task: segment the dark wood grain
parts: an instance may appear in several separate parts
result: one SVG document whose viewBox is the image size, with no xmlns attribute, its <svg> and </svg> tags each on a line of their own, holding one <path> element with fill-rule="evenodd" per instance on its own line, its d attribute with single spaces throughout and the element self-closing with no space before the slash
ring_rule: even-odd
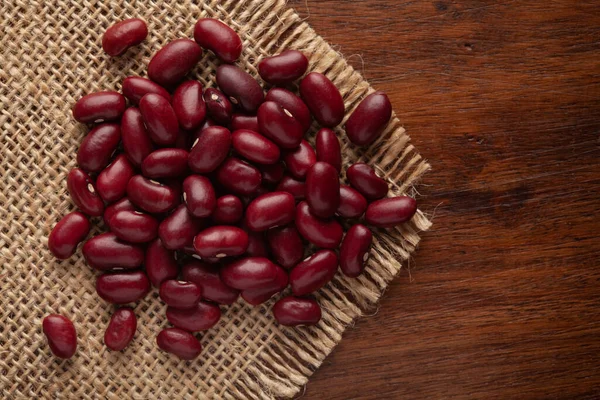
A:
<svg viewBox="0 0 600 400">
<path fill-rule="evenodd" d="M 508 1 L 298 0 L 289 2 L 313 27 L 348 58 L 376 88 L 386 91 L 415 145 L 434 167 L 421 186 L 421 208 L 435 217 L 433 230 L 427 233 L 415 257 L 391 285 L 377 311 L 348 330 L 342 342 L 309 381 L 303 399 L 487 398 L 559 399 L 600 398 L 600 224 L 597 213 L 600 209 L 600 7 L 597 1 L 535 0 Z"/>
</svg>

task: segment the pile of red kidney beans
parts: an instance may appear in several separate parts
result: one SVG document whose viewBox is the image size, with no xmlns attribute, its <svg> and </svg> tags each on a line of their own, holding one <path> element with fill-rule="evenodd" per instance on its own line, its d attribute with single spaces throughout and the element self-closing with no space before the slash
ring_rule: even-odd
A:
<svg viewBox="0 0 600 400">
<path fill-rule="evenodd" d="M 242 41 L 235 31 L 218 20 L 204 18 L 195 23 L 194 41 L 184 38 L 170 42 L 154 55 L 148 66 L 148 79 L 131 75 L 123 80 L 122 93 L 107 91 L 88 94 L 77 101 L 72 110 L 75 120 L 91 126 L 77 153 L 78 167 L 69 171 L 67 188 L 78 210 L 63 217 L 52 230 L 48 240 L 49 249 L 59 260 L 71 257 L 90 231 L 90 217 L 102 217 L 109 231 L 88 239 L 81 249 L 88 265 L 101 272 L 96 281 L 96 293 L 110 304 L 125 305 L 141 301 L 154 285 L 167 306 L 166 317 L 173 327 L 163 329 L 157 336 L 158 347 L 183 359 L 194 359 L 203 349 L 193 333 L 213 327 L 221 317 L 220 305 L 230 305 L 240 296 L 250 305 L 259 305 L 290 286 L 292 295 L 281 298 L 271 309 L 278 324 L 290 326 L 316 324 L 321 318 L 320 306 L 310 295 L 329 282 L 339 269 L 350 278 L 361 275 L 369 254 L 373 234 L 366 225 L 387 228 L 409 221 L 416 211 L 416 200 L 404 196 L 387 198 L 388 184 L 366 163 L 356 163 L 345 170 L 349 185 L 339 184 L 342 167 L 340 145 L 334 129 L 346 115 L 342 96 L 332 82 L 321 73 L 313 72 L 305 76 L 309 61 L 300 51 L 288 50 L 259 62 L 258 71 L 269 90 L 265 95 L 260 83 L 235 63 L 242 51 Z M 377 92 L 365 97 L 344 125 L 349 141 L 358 146 L 368 146 L 380 136 L 391 118 L 391 105 L 385 93 Z M 108 55 L 117 56 L 144 40 L 149 32 L 141 19 L 129 19 L 108 28 L 101 44 Z M 43 320 L 43 330 L 56 357 L 70 358 L 76 350 L 76 331 L 70 319 L 52 313 Z M 103 338 L 108 348 L 119 352 L 134 338 L 137 322 L 132 307 L 122 307 L 115 310 Z M 205 48 L 222 61 L 216 72 L 217 88 L 204 88 L 199 81 L 183 79 L 198 63 Z M 314 119 L 320 124 L 314 147 L 304 138 Z M 345 233 L 339 219 L 348 219 L 350 227 Z M 297 79 L 300 97 L 293 93 Z"/>
</svg>

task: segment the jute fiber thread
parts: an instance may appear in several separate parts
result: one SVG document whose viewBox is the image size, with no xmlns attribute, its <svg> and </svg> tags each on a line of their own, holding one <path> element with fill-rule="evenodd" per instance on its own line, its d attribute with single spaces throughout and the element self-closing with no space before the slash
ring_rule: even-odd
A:
<svg viewBox="0 0 600 400">
<path fill-rule="evenodd" d="M 419 243 L 419 232 L 429 229 L 431 222 L 419 211 L 411 223 L 394 230 L 377 230 L 369 266 L 360 279 L 347 279 L 340 274 L 316 296 L 323 309 L 323 319 L 317 326 L 288 329 L 276 325 L 269 311 L 273 301 L 254 309 L 241 300 L 225 309 L 220 323 L 201 337 L 204 351 L 196 361 L 183 362 L 158 350 L 154 339 L 161 328 L 167 326 L 164 307 L 155 290 L 134 309 L 139 319 L 136 338 L 124 352 L 108 352 L 101 339 L 114 306 L 100 300 L 94 291 L 95 274 L 85 263 L 80 254 L 60 263 L 46 250 L 47 237 L 54 223 L 74 208 L 66 190 L 66 175 L 75 165 L 75 155 L 87 128 L 73 121 L 70 108 L 81 95 L 100 90 L 119 90 L 124 75 L 145 75 L 149 58 L 165 43 L 180 37 L 192 37 L 193 24 L 200 17 L 216 17 L 233 26 L 242 36 L 245 50 L 238 64 L 255 75 L 258 60 L 287 48 L 302 50 L 311 60 L 310 70 L 323 72 L 338 85 L 349 113 L 367 93 L 374 91 L 355 70 L 281 0 L 219 0 L 195 2 L 64 0 L 4 0 L 0 8 L 0 105 L 0 174 L 2 178 L 0 197 L 1 316 L 0 333 L 0 393 L 2 398 L 103 399 L 165 399 L 188 398 L 227 399 L 268 399 L 294 396 L 337 344 L 345 328 L 378 298 Z M 390 183 L 392 195 L 404 194 L 415 195 L 414 185 L 430 167 L 413 146 L 395 117 L 380 140 L 366 150 L 350 147 L 342 130 L 336 129 L 343 145 L 345 167 L 358 160 L 369 161 Z M 115 21 L 138 16 L 147 21 L 150 33 L 146 42 L 114 60 L 106 56 L 100 48 L 102 32 Z M 79 349 L 74 358 L 65 362 L 51 356 L 41 331 L 41 318 L 54 311 L 72 318 L 78 330 Z M 207 86 L 214 86 L 215 57 L 206 52 L 193 75 Z M 316 124 L 311 129 L 310 140 L 314 139 Z"/>
</svg>

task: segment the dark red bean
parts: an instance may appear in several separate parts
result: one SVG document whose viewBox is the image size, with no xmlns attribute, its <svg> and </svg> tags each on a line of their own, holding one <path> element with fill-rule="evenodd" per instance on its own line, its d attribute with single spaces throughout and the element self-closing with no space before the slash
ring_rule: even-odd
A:
<svg viewBox="0 0 600 400">
<path fill-rule="evenodd" d="M 339 260 L 340 262 L 340 268 L 345 275 L 351 277 L 358 277 L 364 269 L 369 256 L 369 252 L 372 242 L 372 233 L 367 227 L 361 224 L 356 224 L 351 227 L 346 234 L 341 244 Z"/>
<path fill-rule="evenodd" d="M 197 81 L 186 81 L 179 85 L 173 94 L 172 105 L 179 121 L 179 125 L 184 129 L 190 130 L 199 126 L 204 121 L 206 114 L 206 105 L 203 97 L 202 90 L 203 88 L 201 83 Z"/>
<path fill-rule="evenodd" d="M 135 107 L 130 107 L 124 112 L 121 122 L 121 132 L 124 151 L 128 158 L 134 165 L 140 167 L 146 156 L 153 152 L 154 146 L 145 126 L 140 110 Z"/>
<path fill-rule="evenodd" d="M 129 343 L 133 340 L 137 327 L 137 320 L 134 311 L 129 307 L 123 307 L 118 309 L 113 313 L 104 335 L 104 342 L 108 348 L 114 351 L 120 351 L 126 348 Z"/>
<path fill-rule="evenodd" d="M 136 302 L 142 299 L 150 291 L 150 283 L 145 273 L 141 271 L 133 271 L 130 272 L 106 273 L 98 277 L 96 283 L 96 291 L 101 298 L 110 303 L 117 304 L 124 304 Z"/>
<path fill-rule="evenodd" d="M 265 285 L 265 286 L 259 289 L 245 290 L 241 293 L 242 298 L 248 303 L 255 306 L 259 305 L 267 301 L 273 296 L 278 293 L 282 291 L 287 287 L 288 283 L 288 275 L 282 268 L 278 268 L 276 277 L 273 283 Z"/>
<path fill-rule="evenodd" d="M 361 193 L 349 186 L 345 185 L 340 185 L 340 203 L 336 212 L 340 217 L 347 218 L 358 218 L 364 213 L 367 207 L 367 201 Z"/>
<path fill-rule="evenodd" d="M 295 202 L 294 198 L 290 193 L 284 192 L 272 192 L 260 196 L 251 202 L 246 209 L 245 224 L 250 230 L 260 232 L 278 226 L 286 225 L 294 220 L 295 214 Z"/>
<path fill-rule="evenodd" d="M 72 322 L 67 318 L 61 315 L 55 314 L 51 314 L 44 317 L 42 324 L 43 332 L 47 339 L 50 348 L 53 354 L 59 358 L 68 359 L 72 357 L 76 351 L 77 347 L 77 337 L 75 328 Z"/>
<path fill-rule="evenodd" d="M 241 107 L 244 111 L 252 113 L 256 111 L 264 100 L 264 95 L 262 87 L 259 84 L 252 76 L 242 69 L 234 65 L 224 64 L 217 67 L 216 79 L 219 87 L 229 98 L 231 102 Z"/>
<path fill-rule="evenodd" d="M 135 211 L 119 211 L 111 217 L 108 224 L 112 232 L 121 240 L 133 243 L 144 243 L 152 240 L 157 237 L 159 224 L 157 220 L 150 215 Z"/>
<path fill-rule="evenodd" d="M 267 235 L 268 243 L 275 262 L 287 269 L 294 267 L 297 263 L 301 261 L 304 255 L 304 245 L 300 236 L 297 230 L 294 226 L 290 225 L 289 226 L 268 230 Z"/>
<path fill-rule="evenodd" d="M 302 140 L 299 147 L 292 151 L 286 152 L 283 159 L 289 171 L 293 177 L 300 180 L 305 179 L 309 169 L 317 162 L 317 160 L 315 152 L 311 145 L 306 140 Z"/>
<path fill-rule="evenodd" d="M 307 240 L 318 247 L 332 249 L 338 247 L 341 241 L 343 234 L 342 226 L 334 219 L 323 220 L 318 218 L 311 214 L 308 204 L 302 201 L 297 207 L 296 218 L 296 226 L 301 235 Z"/>
<path fill-rule="evenodd" d="M 152 181 L 140 175 L 134 175 L 129 181 L 127 187 L 127 194 L 132 203 L 145 211 L 152 213 L 161 213 L 166 212 L 174 208 L 179 203 L 179 199 L 173 188 L 155 181 Z"/>
<path fill-rule="evenodd" d="M 266 241 L 262 233 L 254 232 L 249 232 L 248 234 L 249 238 L 249 242 L 248 247 L 245 254 L 246 256 L 255 257 L 268 257 L 268 250 L 267 246 Z"/>
<path fill-rule="evenodd" d="M 328 218 L 333 216 L 336 212 L 340 203 L 340 188 L 338 172 L 334 167 L 327 163 L 319 161 L 312 166 L 309 170 L 306 179 L 306 200 L 310 208 L 312 214 L 320 218 Z"/>
<path fill-rule="evenodd" d="M 103 91 L 86 95 L 77 101 L 72 111 L 75 120 L 82 123 L 94 123 L 105 122 L 119 119 L 125 111 L 126 107 L 126 100 L 120 93 L 112 91 Z"/>
<path fill-rule="evenodd" d="M 202 295 L 203 298 L 220 304 L 231 304 L 235 302 L 239 295 L 238 291 L 225 285 L 221 280 L 218 267 L 214 267 L 197 261 L 193 261 L 183 266 L 182 274 L 183 279 L 194 283 L 201 287 Z"/>
<path fill-rule="evenodd" d="M 228 157 L 221 165 L 217 171 L 217 175 L 216 176 L 219 183 L 228 190 L 234 193 L 242 195 L 248 195 L 252 194 L 258 189 L 261 184 L 262 178 L 260 171 L 255 167 L 242 160 L 232 157 Z"/>
<path fill-rule="evenodd" d="M 121 135 L 121 130 L 119 124 L 111 123 L 105 123 L 97 126 L 89 132 L 80 145 L 77 155 L 77 162 L 82 169 L 89 172 L 99 172 L 109 164 L 110 160 L 120 141 Z"/>
<path fill-rule="evenodd" d="M 243 129 L 248 129 L 257 132 L 259 131 L 257 116 L 253 115 L 246 115 L 237 113 L 232 115 L 231 122 L 231 127 L 232 131 Z"/>
<path fill-rule="evenodd" d="M 222 125 L 228 125 L 232 119 L 233 105 L 226 95 L 217 89 L 213 88 L 207 88 L 203 97 L 210 116 L 218 123 Z"/>
<path fill-rule="evenodd" d="M 225 195 L 220 197 L 216 201 L 216 207 L 212 215 L 212 219 L 215 224 L 226 225 L 231 225 L 236 223 L 243 217 L 243 205 L 239 197 L 232 195 Z"/>
<path fill-rule="evenodd" d="M 382 227 L 386 228 L 395 226 L 408 221 L 413 217 L 417 209 L 417 204 L 415 199 L 407 196 L 400 196 L 396 197 L 383 199 L 370 203 L 366 211 L 365 216 L 367 223 L 378 227 Z"/>
<path fill-rule="evenodd" d="M 80 242 L 82 242 L 89 233 L 90 229 L 90 225 L 89 221 L 85 215 L 79 212 L 71 212 L 63 217 L 53 228 L 48 238 L 48 248 L 57 259 L 66 259 L 74 254 Z"/>
<path fill-rule="evenodd" d="M 228 286 L 240 290 L 251 290 L 260 289 L 275 282 L 279 274 L 278 269 L 282 269 L 265 257 L 247 257 L 236 261 L 235 261 L 223 267 L 220 272 L 221 280 Z"/>
<path fill-rule="evenodd" d="M 190 213 L 194 216 L 200 218 L 208 217 L 214 212 L 217 205 L 217 200 L 213 186 L 209 179 L 203 176 L 197 175 L 189 175 L 183 182 L 183 199 Z"/>
<path fill-rule="evenodd" d="M 139 103 L 139 107 L 141 114 L 149 135 L 153 142 L 159 145 L 164 146 L 172 145 L 176 141 L 179 131 L 179 123 L 176 115 L 168 100 L 161 96 L 153 93 L 144 96 Z"/>
<path fill-rule="evenodd" d="M 274 191 L 282 191 L 287 192 L 293 195 L 296 200 L 303 200 L 305 197 L 305 182 L 295 179 L 289 176 L 284 176 Z"/>
<path fill-rule="evenodd" d="M 195 131 L 189 131 L 181 129 L 176 140 L 174 144 L 173 143 L 173 148 L 181 149 L 184 150 L 189 151 L 193 142 L 195 139 L 194 135 Z"/>
<path fill-rule="evenodd" d="M 98 270 L 107 270 L 124 268 L 129 269 L 139 267 L 144 262 L 144 251 L 140 246 L 123 242 L 112 232 L 107 232 L 98 235 L 88 240 L 82 247 L 82 252 L 88 264 L 92 267 Z"/>
<path fill-rule="evenodd" d="M 279 160 L 280 154 L 280 148 L 274 143 L 257 132 L 249 130 L 243 129 L 241 130 L 237 130 L 232 133 L 232 143 L 233 147 L 238 154 L 252 162 L 260 164 L 274 164 Z"/>
<path fill-rule="evenodd" d="M 290 83 L 299 78 L 305 73 L 308 67 L 308 60 L 304 54 L 296 50 L 286 50 L 280 54 L 263 59 L 258 65 L 258 71 L 261 77 L 267 82 L 274 85 L 284 85 Z"/>
<path fill-rule="evenodd" d="M 214 326 L 219 320 L 221 316 L 220 308 L 216 305 L 202 301 L 198 301 L 190 308 L 183 309 L 177 308 L 171 306 L 167 307 L 166 315 L 169 322 L 176 327 L 187 331 L 194 332 L 207 330 Z"/>
<path fill-rule="evenodd" d="M 367 146 L 374 142 L 381 134 L 385 129 L 391 117 L 392 111 L 392 106 L 386 94 L 380 91 L 378 91 L 366 97 L 356 108 L 348 119 L 345 126 L 346 133 L 351 142 L 359 146 Z"/>
<path fill-rule="evenodd" d="M 188 73 L 196 66 L 202 55 L 202 49 L 192 40 L 182 38 L 174 40 L 166 45 L 157 52 L 150 61 L 148 68 L 148 75 L 151 80 L 163 86 L 169 87 L 174 85 L 181 81 L 187 73 Z"/>
<path fill-rule="evenodd" d="M 284 175 L 285 171 L 285 166 L 282 161 L 277 163 L 269 165 L 261 165 L 258 167 L 261 173 L 263 183 L 271 184 L 275 184 L 279 183 L 282 179 Z"/>
<path fill-rule="evenodd" d="M 273 313 L 275 318 L 279 324 L 287 326 L 310 325 L 314 325 L 318 323 L 321 318 L 321 309 L 316 301 L 312 299 L 289 296 L 281 299 L 273 306 Z"/>
<path fill-rule="evenodd" d="M 345 113 L 345 106 L 341 94 L 334 84 L 324 75 L 317 72 L 312 72 L 302 79 L 299 89 L 302 98 L 318 122 L 323 126 L 332 128 L 341 123 Z"/>
<path fill-rule="evenodd" d="M 218 126 L 213 126 L 202 130 L 196 142 L 193 146 L 189 154 L 188 165 L 193 172 L 200 173 L 210 173 L 219 167 L 227 157 L 231 146 L 231 134 L 228 129 Z"/>
<path fill-rule="evenodd" d="M 110 219 L 114 215 L 118 212 L 123 210 L 130 211 L 136 211 L 135 207 L 128 198 L 125 197 L 106 207 L 103 216 L 104 223 L 108 226 Z"/>
<path fill-rule="evenodd" d="M 383 179 L 377 176 L 376 172 L 371 167 L 364 163 L 356 163 L 347 169 L 346 174 L 348 180 L 352 186 L 356 189 L 370 201 L 382 198 L 386 195 L 389 189 L 387 182 Z"/>
<path fill-rule="evenodd" d="M 276 103 L 290 112 L 293 116 L 302 126 L 305 132 L 310 128 L 312 121 L 312 117 L 308 108 L 301 98 L 290 91 L 282 88 L 272 88 L 267 94 L 264 101 L 271 101 Z"/>
<path fill-rule="evenodd" d="M 196 253 L 202 257 L 215 257 L 220 258 L 228 256 L 238 256 L 243 254 L 246 250 L 248 246 L 248 234 L 240 228 L 232 226 L 225 226 L 221 225 L 208 228 L 200 232 L 194 239 L 194 246 Z"/>
<path fill-rule="evenodd" d="M 146 38 L 148 31 L 145 21 L 138 18 L 133 18 L 121 21 L 113 25 L 107 29 L 102 38 L 102 46 L 104 51 L 110 56 L 114 57 L 123 54 L 128 48 L 141 43 Z"/>
<path fill-rule="evenodd" d="M 143 96 L 150 93 L 155 93 L 165 98 L 170 101 L 171 100 L 171 96 L 167 90 L 158 84 L 148 79 L 136 76 L 131 76 L 124 79 L 122 83 L 122 91 L 124 96 L 133 104 L 137 105 Z"/>
<path fill-rule="evenodd" d="M 201 298 L 202 292 L 201 287 L 192 282 L 188 282 L 175 280 L 166 280 L 161 284 L 159 292 L 160 298 L 170 307 L 182 309 L 194 308 Z"/>
<path fill-rule="evenodd" d="M 179 270 L 175 257 L 175 252 L 164 247 L 160 239 L 156 239 L 148 245 L 145 256 L 145 261 L 144 263 L 147 275 L 153 286 L 159 287 L 163 281 L 177 278 Z"/>
<path fill-rule="evenodd" d="M 90 216 L 99 216 L 103 214 L 104 208 L 104 204 L 96 191 L 94 183 L 88 174 L 79 168 L 74 168 L 68 173 L 67 182 L 68 190 L 75 205 L 84 213 Z"/>
<path fill-rule="evenodd" d="M 142 163 L 142 172 L 145 177 L 156 179 L 184 176 L 188 170 L 188 151 L 182 149 L 172 148 L 163 148 L 154 151 L 147 156 Z"/>
<path fill-rule="evenodd" d="M 201 18 L 196 23 L 194 29 L 194 38 L 197 43 L 204 48 L 210 50 L 223 61 L 227 63 L 233 63 L 238 59 L 242 51 L 242 41 L 236 32 L 224 23 L 216 19 L 208 18 Z"/>
<path fill-rule="evenodd" d="M 178 357 L 183 360 L 192 360 L 198 357 L 202 350 L 202 347 L 199 341 L 190 333 L 184 330 L 176 328 L 166 328 L 161 330 L 156 339 L 159 348 Z"/>
<path fill-rule="evenodd" d="M 336 253 L 331 250 L 320 250 L 315 253 L 292 269 L 289 276 L 290 284 L 294 295 L 301 296 L 306 295 L 318 290 L 330 281 L 334 276 L 337 270 L 338 264 L 338 259 Z"/>
<path fill-rule="evenodd" d="M 186 206 L 182 204 L 161 222 L 159 227 L 158 234 L 164 247 L 168 249 L 175 250 L 183 249 L 186 246 L 192 245 L 194 237 L 202 228 L 202 221 L 191 215 Z"/>
<path fill-rule="evenodd" d="M 316 139 L 316 150 L 317 160 L 328 163 L 334 167 L 339 173 L 342 165 L 341 152 L 340 144 L 335 132 L 327 128 L 322 128 L 317 132 Z"/>
<path fill-rule="evenodd" d="M 135 170 L 124 154 L 119 154 L 98 176 L 96 182 L 96 189 L 98 194 L 105 202 L 109 203 L 114 202 L 122 198 L 126 193 L 127 184 L 130 178 L 135 174 Z"/>
<path fill-rule="evenodd" d="M 299 146 L 304 135 L 304 129 L 298 120 L 296 120 L 290 111 L 282 107 L 278 104 L 272 101 L 267 101 L 260 106 L 257 113 L 257 118 L 260 132 L 279 146 L 285 149 L 294 149 Z"/>
</svg>

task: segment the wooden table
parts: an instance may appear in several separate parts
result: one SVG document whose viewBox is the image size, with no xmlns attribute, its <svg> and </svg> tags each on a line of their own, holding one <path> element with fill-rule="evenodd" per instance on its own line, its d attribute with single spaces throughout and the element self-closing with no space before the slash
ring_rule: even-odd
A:
<svg viewBox="0 0 600 400">
<path fill-rule="evenodd" d="M 348 330 L 342 342 L 308 383 L 303 399 L 481 398 L 485 399 L 600 398 L 600 186 L 600 6 L 597 1 L 537 0 L 502 1 L 298 0 L 289 2 L 377 88 L 386 91 L 415 145 L 434 167 L 421 185 L 421 208 L 433 216 L 434 228 L 426 234 L 416 255 L 389 288 L 377 310 Z"/>
</svg>

